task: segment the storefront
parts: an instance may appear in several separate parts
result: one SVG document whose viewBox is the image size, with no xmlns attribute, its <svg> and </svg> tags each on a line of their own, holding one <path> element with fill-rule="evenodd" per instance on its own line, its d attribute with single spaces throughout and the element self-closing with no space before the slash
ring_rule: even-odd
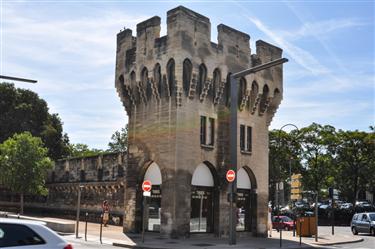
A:
<svg viewBox="0 0 375 249">
<path fill-rule="evenodd" d="M 213 198 L 214 180 L 211 172 L 207 165 L 202 163 L 198 165 L 194 172 L 192 179 L 191 188 L 191 206 L 190 229 L 190 233 L 200 233 L 198 232 L 208 233 L 213 232 Z"/>
<path fill-rule="evenodd" d="M 237 222 L 236 231 L 251 231 L 253 219 L 254 203 L 250 200 L 252 200 L 251 183 L 250 178 L 248 174 L 244 168 L 240 168 L 237 173 L 237 211 Z"/>
</svg>

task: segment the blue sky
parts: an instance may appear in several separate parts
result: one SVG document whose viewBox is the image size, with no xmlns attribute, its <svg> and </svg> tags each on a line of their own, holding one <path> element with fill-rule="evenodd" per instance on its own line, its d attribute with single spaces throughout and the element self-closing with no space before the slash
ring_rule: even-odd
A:
<svg viewBox="0 0 375 249">
<path fill-rule="evenodd" d="M 284 98 L 270 127 L 276 129 L 287 123 L 293 123 L 300 127 L 306 126 L 314 122 L 333 125 L 337 128 L 348 130 L 368 130 L 369 125 L 374 125 L 375 116 L 374 41 L 374 1 L 323 1 L 319 0 L 313 1 L 217 1 L 142 1 L 82 1 L 67 0 L 53 1 L 33 1 L 1 0 L 1 31 L 0 74 L 29 78 L 38 80 L 37 84 L 16 83 L 17 87 L 28 88 L 36 92 L 47 101 L 51 112 L 59 114 L 64 124 L 64 128 L 73 143 L 84 143 L 94 148 L 106 149 L 111 135 L 127 123 L 127 116 L 114 88 L 116 34 L 124 27 L 133 29 L 133 35 L 137 23 L 155 15 L 162 17 L 162 35 L 166 33 L 166 12 L 179 5 L 183 5 L 210 18 L 212 29 L 212 41 L 216 42 L 216 25 L 223 23 L 249 34 L 253 53 L 255 41 L 261 39 L 281 47 L 289 61 L 284 68 Z"/>
</svg>

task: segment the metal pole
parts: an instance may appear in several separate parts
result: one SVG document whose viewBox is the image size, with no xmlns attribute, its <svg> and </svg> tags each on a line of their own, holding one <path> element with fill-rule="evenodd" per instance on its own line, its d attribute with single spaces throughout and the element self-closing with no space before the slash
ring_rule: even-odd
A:
<svg viewBox="0 0 375 249">
<path fill-rule="evenodd" d="M 146 198 L 148 197 L 144 196 L 143 197 L 143 211 L 142 226 L 142 243 L 144 243 L 145 237 L 145 225 L 146 221 L 145 223 L 146 213 Z"/>
<path fill-rule="evenodd" d="M 301 246 L 302 238 L 302 223 L 300 218 L 299 223 L 299 234 L 300 240 L 299 241 L 301 242 L 299 242 Z"/>
<path fill-rule="evenodd" d="M 85 218 L 85 241 L 87 241 L 87 226 L 88 218 L 88 214 L 86 211 Z"/>
<path fill-rule="evenodd" d="M 77 206 L 76 221 L 76 238 L 78 238 L 79 222 L 80 211 L 80 207 L 81 191 L 81 186 L 79 186 L 78 189 L 78 195 Z"/>
<path fill-rule="evenodd" d="M 333 223 L 335 223 L 334 216 L 334 199 L 332 196 L 331 207 L 331 213 L 332 211 L 331 216 L 332 231 L 332 235 L 334 235 L 334 228 L 335 224 Z"/>
<path fill-rule="evenodd" d="M 281 219 L 280 235 L 280 243 L 279 241 L 280 245 L 280 249 L 282 246 L 282 237 L 283 223 Z"/>
<path fill-rule="evenodd" d="M 102 245 L 102 232 L 103 218 L 103 214 L 101 214 L 100 219 L 101 217 L 100 228 L 100 242 Z"/>
<path fill-rule="evenodd" d="M 315 240 L 315 242 L 318 242 L 318 189 L 316 193 L 315 208 L 316 224 L 315 223 L 316 227 Z"/>
<path fill-rule="evenodd" d="M 37 80 L 34 80 L 22 78 L 14 77 L 10 76 L 0 75 L 0 79 L 12 80 L 16 81 L 20 81 L 30 83 L 37 83 Z"/>
<path fill-rule="evenodd" d="M 200 208 L 199 219 L 198 226 L 198 230 L 200 233 L 201 225 L 202 216 L 203 202 L 203 195 L 199 195 L 200 197 Z"/>
<path fill-rule="evenodd" d="M 238 83 L 236 77 L 230 76 L 230 93 L 231 98 L 230 103 L 230 168 L 236 172 L 237 172 L 237 126 L 238 96 Z M 236 245 L 236 225 L 234 221 L 233 199 L 236 192 L 237 177 L 235 177 L 234 181 L 229 185 L 230 189 L 230 210 L 229 221 L 230 225 L 229 230 L 229 245 Z"/>
</svg>

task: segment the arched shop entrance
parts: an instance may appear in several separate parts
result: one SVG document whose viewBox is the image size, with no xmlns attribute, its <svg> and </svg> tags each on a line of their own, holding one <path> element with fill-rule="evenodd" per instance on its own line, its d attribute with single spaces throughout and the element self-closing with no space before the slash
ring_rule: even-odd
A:
<svg viewBox="0 0 375 249">
<path fill-rule="evenodd" d="M 192 177 L 191 188 L 191 206 L 190 229 L 190 233 L 203 232 L 213 232 L 213 211 L 214 183 L 214 179 L 212 174 L 209 168 L 206 164 L 202 163 L 197 166 L 194 172 Z"/>
<path fill-rule="evenodd" d="M 253 183 L 251 180 L 248 172 L 252 173 L 250 169 L 246 167 L 243 167 L 238 170 L 237 175 L 237 222 L 236 231 L 252 231 L 253 225 L 256 225 L 256 195 L 255 191 L 256 187 L 255 182 Z"/>
<path fill-rule="evenodd" d="M 148 202 L 148 210 L 146 218 L 146 224 L 145 226 L 147 231 L 151 231 L 160 232 L 161 204 L 161 189 L 162 179 L 160 169 L 158 165 L 154 162 L 152 162 L 146 171 L 144 176 L 144 180 L 149 180 L 152 184 L 151 196 Z"/>
</svg>

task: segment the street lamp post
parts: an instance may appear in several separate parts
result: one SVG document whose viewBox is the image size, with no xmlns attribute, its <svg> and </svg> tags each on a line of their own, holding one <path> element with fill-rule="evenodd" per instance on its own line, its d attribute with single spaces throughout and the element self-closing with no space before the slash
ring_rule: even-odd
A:
<svg viewBox="0 0 375 249">
<path fill-rule="evenodd" d="M 250 68 L 244 70 L 236 73 L 233 73 L 230 77 L 230 99 L 231 97 L 230 106 L 230 168 L 236 172 L 237 172 L 237 113 L 238 109 L 237 105 L 238 99 L 238 79 L 247 75 L 256 73 L 256 72 L 273 67 L 274 66 L 282 64 L 289 60 L 285 58 L 280 58 L 275 60 Z M 230 192 L 230 205 L 229 226 L 230 224 L 229 233 L 229 244 L 232 245 L 236 244 L 236 226 L 235 217 L 236 213 L 233 207 L 233 199 L 234 195 L 237 191 L 237 176 L 234 180 L 229 186 Z"/>
<path fill-rule="evenodd" d="M 37 83 L 37 80 L 28 79 L 16 77 L 1 75 L 0 74 L 0 79 L 10 80 L 17 81 L 25 82 L 30 83 Z"/>
<path fill-rule="evenodd" d="M 83 187 L 83 185 L 79 185 L 78 190 L 77 208 L 76 219 L 76 238 L 78 238 L 79 223 L 80 211 L 80 207 L 81 195 L 81 191 Z"/>
</svg>

